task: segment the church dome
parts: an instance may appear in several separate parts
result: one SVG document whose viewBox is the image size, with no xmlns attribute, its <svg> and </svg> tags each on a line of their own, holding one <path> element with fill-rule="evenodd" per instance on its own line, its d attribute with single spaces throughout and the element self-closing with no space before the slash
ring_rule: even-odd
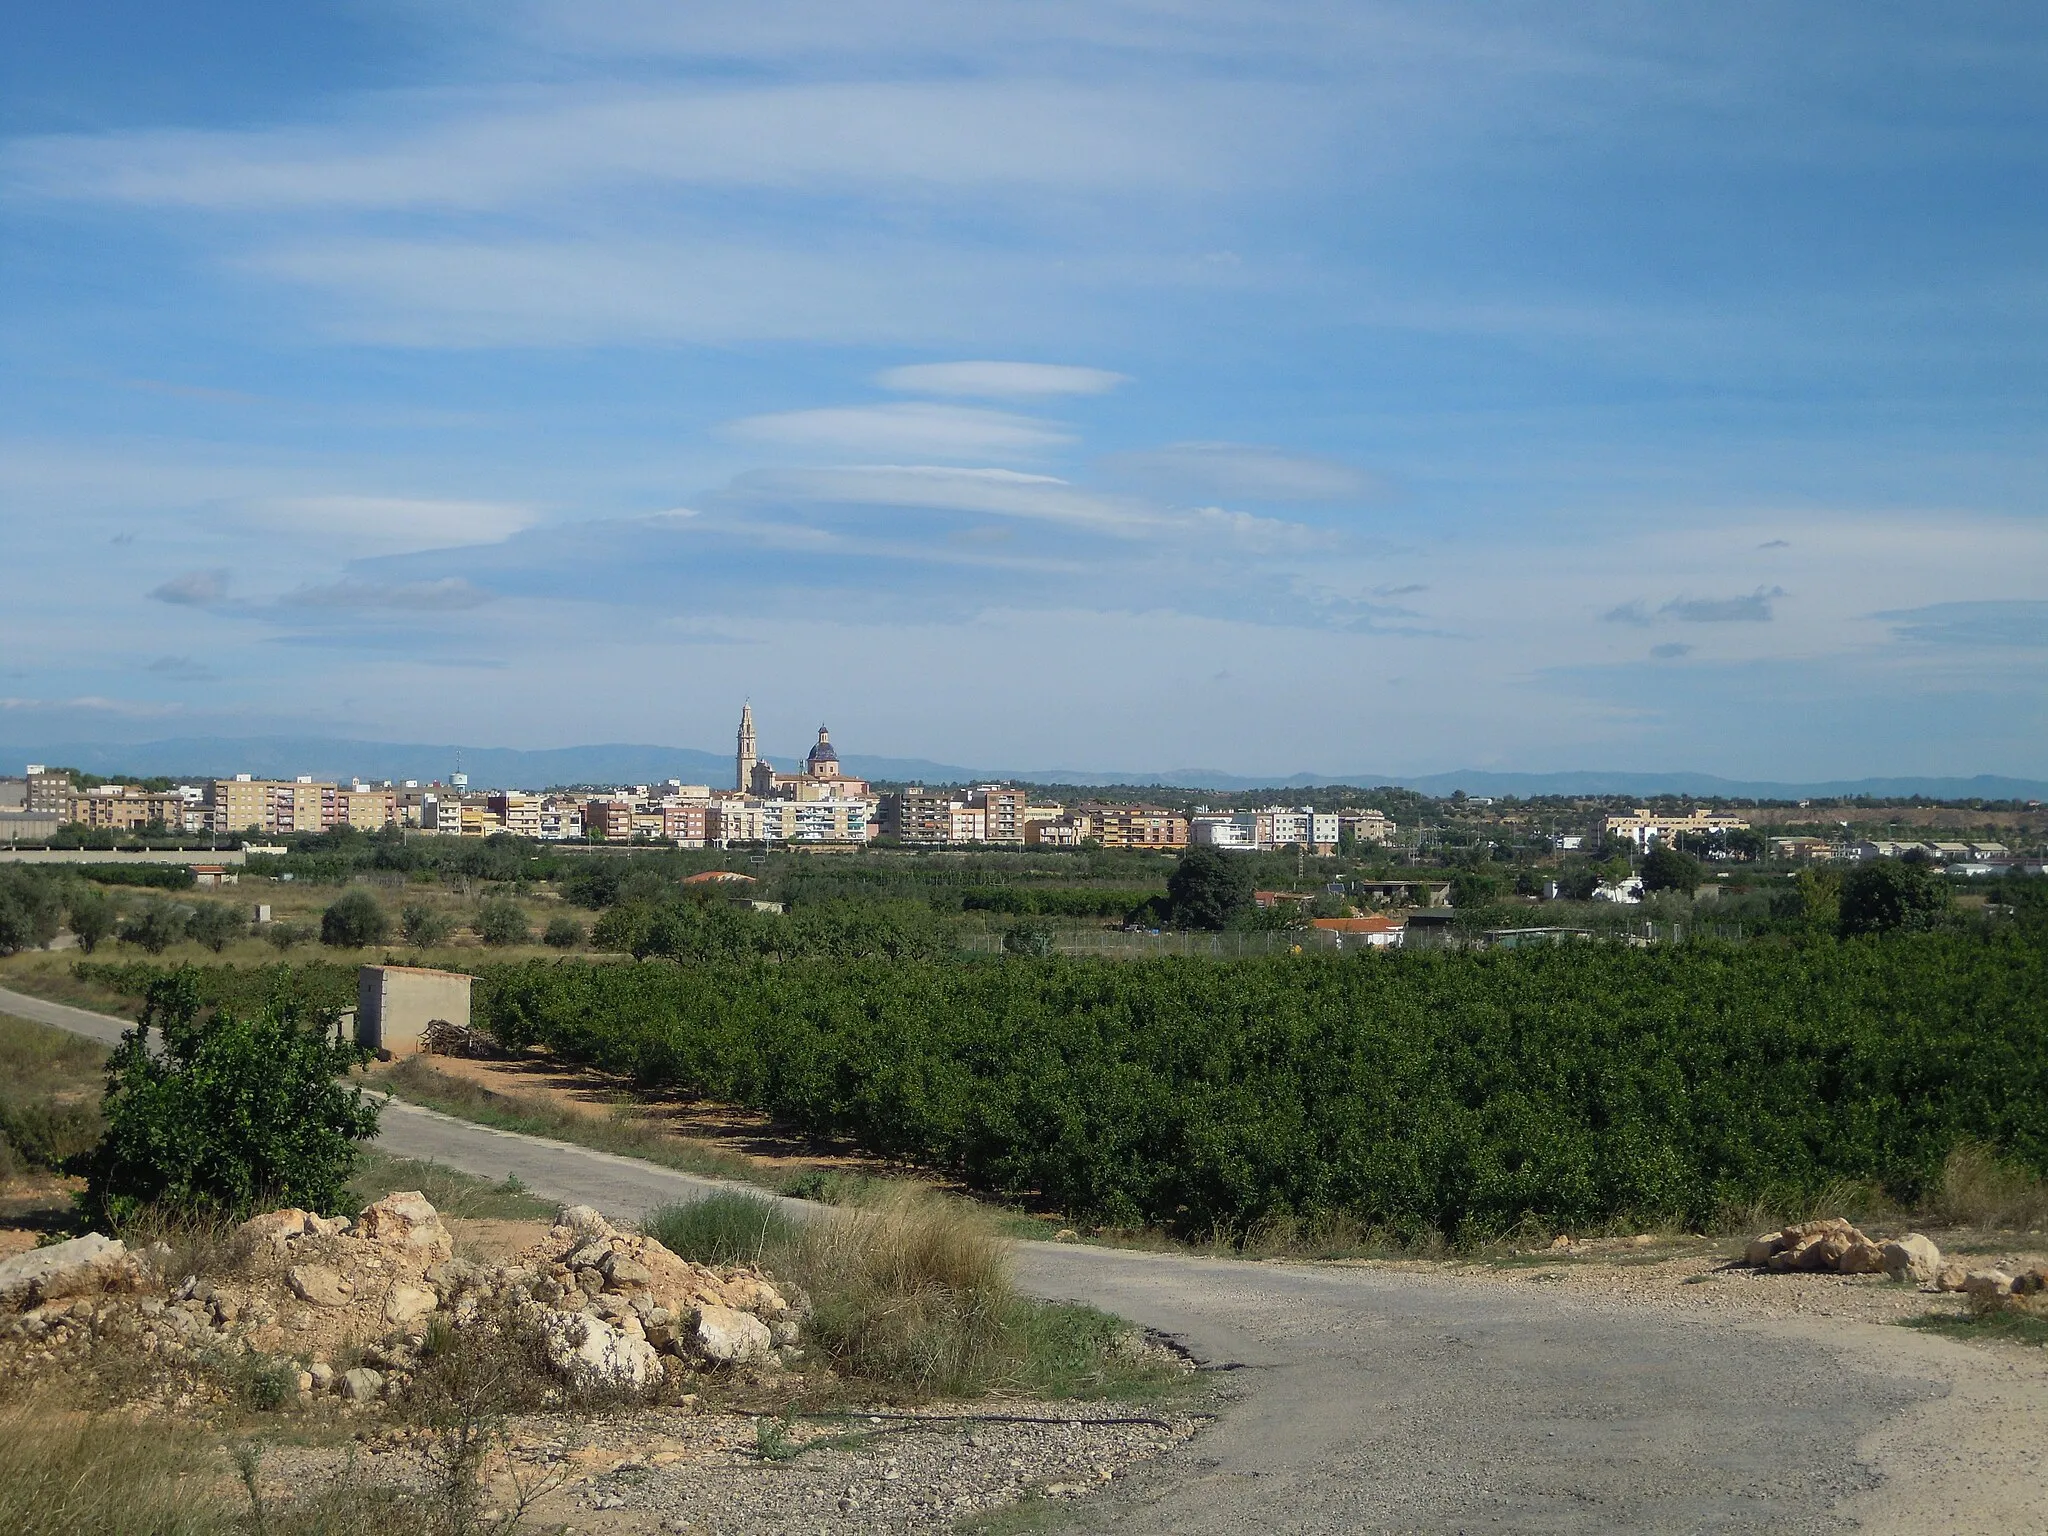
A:
<svg viewBox="0 0 2048 1536">
<path fill-rule="evenodd" d="M 828 766 L 836 770 L 839 762 L 836 750 L 831 743 L 827 729 L 821 725 L 817 742 L 808 755 L 807 763 L 814 774 L 822 768 Z"/>
</svg>

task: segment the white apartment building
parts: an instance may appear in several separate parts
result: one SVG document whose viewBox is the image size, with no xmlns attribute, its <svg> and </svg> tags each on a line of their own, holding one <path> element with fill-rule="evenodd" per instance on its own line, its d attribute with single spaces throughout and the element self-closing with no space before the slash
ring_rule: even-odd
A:
<svg viewBox="0 0 2048 1536">
<path fill-rule="evenodd" d="M 1319 853 L 1334 852 L 1345 830 L 1346 815 L 1335 812 L 1321 812 L 1305 807 L 1271 807 L 1226 813 L 1202 813 L 1189 817 L 1189 830 L 1191 845 L 1238 851 L 1270 851 L 1296 846 Z M 1392 835 L 1392 823 L 1372 812 L 1373 840 L 1383 840 Z M 1349 818 L 1363 822 L 1367 818 Z"/>
<path fill-rule="evenodd" d="M 706 808 L 705 843 L 710 846 L 727 846 L 737 843 L 864 843 L 869 839 L 872 802 L 857 798 L 795 800 L 743 798 L 716 799 Z"/>
</svg>

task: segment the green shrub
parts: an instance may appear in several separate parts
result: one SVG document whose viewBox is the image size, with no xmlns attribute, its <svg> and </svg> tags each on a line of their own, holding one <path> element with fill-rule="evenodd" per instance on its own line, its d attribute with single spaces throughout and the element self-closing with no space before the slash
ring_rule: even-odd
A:
<svg viewBox="0 0 2048 1536">
<path fill-rule="evenodd" d="M 352 890 L 345 893 L 322 913 L 320 937 L 323 944 L 345 948 L 366 948 L 384 943 L 389 935 L 390 923 L 384 909 L 367 890 Z"/>
<path fill-rule="evenodd" d="M 119 931 L 120 941 L 135 945 L 153 955 L 162 953 L 186 935 L 187 915 L 184 909 L 170 902 L 159 899 L 149 899 L 133 909 Z"/>
<path fill-rule="evenodd" d="M 49 944 L 59 930 L 63 908 L 58 892 L 58 883 L 45 872 L 20 866 L 0 866 L 0 955 Z"/>
<path fill-rule="evenodd" d="M 187 934 L 191 939 L 216 953 L 222 952 L 226 944 L 246 933 L 246 924 L 238 908 L 216 902 L 204 902 L 194 907 L 187 919 Z"/>
<path fill-rule="evenodd" d="M 68 923 L 81 950 L 87 954 L 93 953 L 99 944 L 115 932 L 117 917 L 112 901 L 103 891 L 89 885 L 80 884 L 71 891 L 66 902 Z"/>
<path fill-rule="evenodd" d="M 453 918 L 441 910 L 423 903 L 408 903 L 401 911 L 400 920 L 401 928 L 408 944 L 417 949 L 425 949 L 445 942 L 456 927 Z"/>
<path fill-rule="evenodd" d="M 558 914 L 550 919 L 543 933 L 543 942 L 551 947 L 564 950 L 576 948 L 582 943 L 585 935 L 582 925 L 574 918 L 566 914 Z"/>
<path fill-rule="evenodd" d="M 299 945 L 311 942 L 315 936 L 314 930 L 307 924 L 289 921 L 275 921 L 262 927 L 262 937 L 282 954 Z"/>
<path fill-rule="evenodd" d="M 203 1018 L 197 978 L 182 969 L 150 983 L 140 1024 L 125 1035 L 110 1060 L 103 1110 L 107 1129 L 91 1155 L 83 1206 L 92 1219 L 120 1224 L 151 1207 L 202 1216 L 238 1217 L 273 1206 L 299 1206 L 329 1213 L 341 1209 L 359 1141 L 375 1134 L 379 1112 L 358 1089 L 344 1088 L 336 1077 L 367 1058 L 360 1048 L 338 1042 L 294 1003 L 277 1004 L 248 1020 L 224 1011 Z M 160 1035 L 160 1049 L 150 1050 L 151 1029 Z"/>
<path fill-rule="evenodd" d="M 526 943 L 531 937 L 530 924 L 523 909 L 514 901 L 505 897 L 493 897 L 479 904 L 475 925 L 478 934 L 485 944 L 500 947 Z"/>
</svg>

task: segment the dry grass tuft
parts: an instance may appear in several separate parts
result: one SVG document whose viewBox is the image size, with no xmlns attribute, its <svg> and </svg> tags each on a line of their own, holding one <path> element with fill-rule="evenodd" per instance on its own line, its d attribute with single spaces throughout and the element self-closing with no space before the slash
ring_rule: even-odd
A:
<svg viewBox="0 0 2048 1536">
<path fill-rule="evenodd" d="M 91 1417 L 39 1398 L 26 1398 L 0 1411 L 0 1528 L 15 1536 L 74 1536 L 85 1531 L 101 1536 L 212 1536 L 226 1527 L 228 1512 L 217 1468 L 209 1475 L 199 1445 L 189 1437 L 146 1426 Z"/>
<path fill-rule="evenodd" d="M 802 1226 L 787 1261 L 795 1277 L 814 1297 L 813 1339 L 848 1374 L 923 1394 L 976 1392 L 1004 1374 L 1019 1299 L 1011 1285 L 1008 1244 L 987 1216 L 970 1204 L 909 1186 L 896 1186 L 862 1206 L 838 1208 Z"/>
<path fill-rule="evenodd" d="M 1980 1145 L 1963 1145 L 1951 1152 L 1944 1166 L 1941 1181 L 1931 1200 L 1932 1211 L 1947 1225 L 1982 1228 L 2032 1228 L 2048 1224 L 2048 1184 L 2021 1165 L 2001 1160 L 1993 1150 Z"/>
</svg>

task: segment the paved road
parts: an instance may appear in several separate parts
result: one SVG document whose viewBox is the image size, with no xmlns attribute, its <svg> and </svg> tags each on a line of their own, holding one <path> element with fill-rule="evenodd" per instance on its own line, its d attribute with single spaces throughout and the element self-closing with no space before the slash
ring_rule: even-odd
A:
<svg viewBox="0 0 2048 1536">
<path fill-rule="evenodd" d="M 1245 1263 L 1024 1243 L 1018 1263 L 1023 1284 L 1044 1297 L 1084 1300 L 1182 1340 L 1198 1359 L 1221 1368 L 1234 1404 L 1182 1463 L 1161 1465 L 1084 1508 L 1083 1523 L 1127 1533 L 1376 1532 L 1821 1532 L 1848 1528 L 1833 1507 L 1874 1480 L 1856 1455 L 1857 1442 L 1929 1394 L 1925 1377 L 1868 1371 L 1799 1336 L 1590 1305 L 1528 1289 L 1476 1287 L 1381 1271 Z M 512 1173 L 545 1197 L 589 1202 L 622 1219 L 722 1187 L 717 1182 L 565 1144 L 490 1130 L 393 1101 L 379 1141 L 382 1149 L 496 1179 Z M 111 1041 L 122 1022 L 0 989 L 0 1010 Z"/>
</svg>

